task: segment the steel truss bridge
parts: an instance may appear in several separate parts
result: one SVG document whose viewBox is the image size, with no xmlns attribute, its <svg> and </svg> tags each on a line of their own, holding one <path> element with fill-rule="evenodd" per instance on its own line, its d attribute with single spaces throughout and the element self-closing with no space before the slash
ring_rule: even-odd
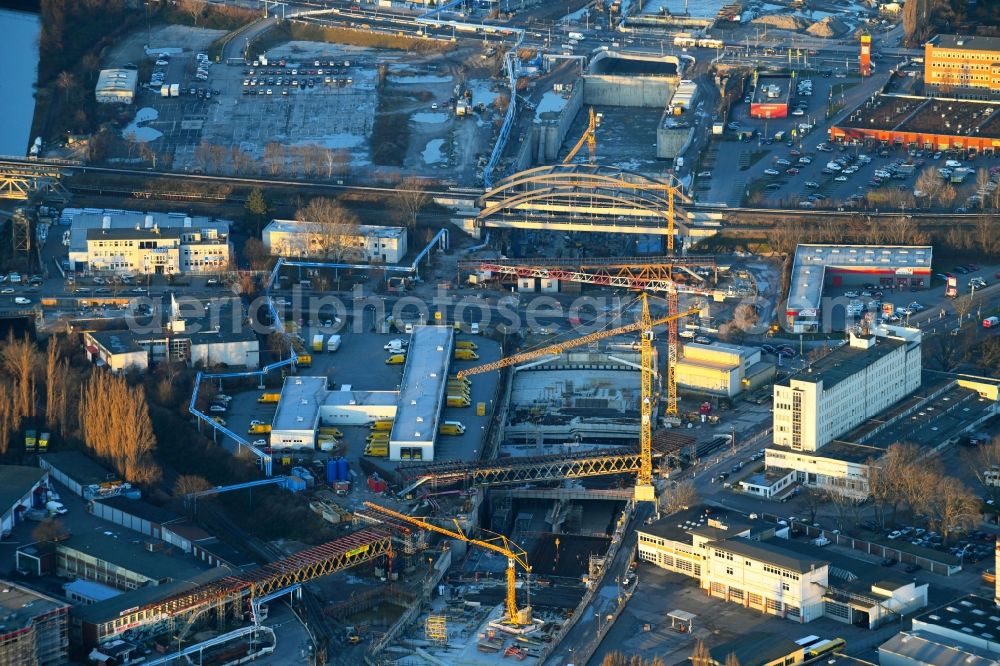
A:
<svg viewBox="0 0 1000 666">
<path fill-rule="evenodd" d="M 0 159 L 0 199 L 26 200 L 36 195 L 43 194 L 60 198 L 64 200 L 68 199 L 68 193 L 60 182 L 64 169 L 50 164 L 14 161 Z"/>
<path fill-rule="evenodd" d="M 513 278 L 538 278 L 656 292 L 667 293 L 672 287 L 683 292 L 704 283 L 705 279 L 692 269 L 699 268 L 717 269 L 715 257 L 687 256 L 683 257 L 665 256 L 603 259 L 561 260 L 546 260 L 542 263 L 532 260 L 505 260 L 501 263 L 490 261 L 461 261 L 458 269 L 463 272 L 488 272 L 494 275 Z"/>
<path fill-rule="evenodd" d="M 226 604 L 246 600 L 251 607 L 256 599 L 273 596 L 308 581 L 350 568 L 392 553 L 391 536 L 388 531 L 376 528 L 367 528 L 350 535 L 301 552 L 238 575 L 224 577 L 180 594 L 131 610 L 131 614 L 146 613 L 145 617 L 165 615 L 175 623 L 180 622 L 187 628 L 202 614 L 215 608 L 223 615 Z"/>
<path fill-rule="evenodd" d="M 403 495 L 421 485 L 429 483 L 433 487 L 454 485 L 475 486 L 489 486 L 569 479 L 618 474 L 633 474 L 639 471 L 641 459 L 639 449 L 623 449 L 529 457 L 508 458 L 472 463 L 465 461 L 450 461 L 397 467 L 397 473 L 406 487 L 399 493 Z M 660 458 L 678 451 L 694 442 L 694 437 L 668 431 L 663 434 L 658 433 L 657 447 L 653 452 L 653 458 Z"/>
<path fill-rule="evenodd" d="M 499 181 L 479 199 L 480 212 L 476 224 L 482 227 L 670 235 L 671 231 L 687 233 L 687 227 L 676 223 L 676 219 L 686 217 L 675 210 L 675 198 L 687 199 L 676 185 L 653 179 L 638 173 L 607 166 L 586 164 L 559 164 L 539 167 L 518 172 Z"/>
</svg>

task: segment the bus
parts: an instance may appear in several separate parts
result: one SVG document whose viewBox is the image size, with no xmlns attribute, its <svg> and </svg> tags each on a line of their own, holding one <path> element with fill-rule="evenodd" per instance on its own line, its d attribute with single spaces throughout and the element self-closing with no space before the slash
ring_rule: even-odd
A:
<svg viewBox="0 0 1000 666">
<path fill-rule="evenodd" d="M 817 660 L 843 651 L 846 646 L 846 641 L 840 637 L 834 639 L 822 641 L 813 645 L 805 650 L 805 658 L 806 662 Z"/>
</svg>

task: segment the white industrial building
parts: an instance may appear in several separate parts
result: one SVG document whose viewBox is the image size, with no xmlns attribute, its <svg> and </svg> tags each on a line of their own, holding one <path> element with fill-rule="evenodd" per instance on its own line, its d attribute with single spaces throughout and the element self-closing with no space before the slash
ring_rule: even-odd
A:
<svg viewBox="0 0 1000 666">
<path fill-rule="evenodd" d="M 270 446 L 276 449 L 287 448 L 314 447 L 317 429 L 319 424 L 320 406 L 327 396 L 327 378 L 322 376 L 292 376 L 286 378 L 281 393 L 281 397 L 272 424 L 270 439 Z"/>
<path fill-rule="evenodd" d="M 365 425 L 377 420 L 389 420 L 395 418 L 399 393 L 394 391 L 364 391 L 340 390 L 329 392 L 320 407 L 320 418 L 322 425 L 350 425 L 354 426 Z"/>
<path fill-rule="evenodd" d="M 848 343 L 815 362 L 811 362 L 801 371 L 774 386 L 773 401 L 773 444 L 793 450 L 813 452 L 917 390 L 921 381 L 921 333 L 918 329 L 884 326 L 871 333 L 857 336 L 852 332 Z"/>
<path fill-rule="evenodd" d="M 232 250 L 229 240 L 230 221 L 181 213 L 147 213 L 136 211 L 105 209 L 63 209 L 60 222 L 71 226 L 63 242 L 69 246 L 70 270 L 88 270 L 96 272 L 155 274 L 217 273 L 229 269 Z"/>
<path fill-rule="evenodd" d="M 454 329 L 450 326 L 414 326 L 404 368 L 397 410 L 389 440 L 389 460 L 409 459 L 429 461 L 434 460 L 434 448 L 437 436 L 441 410 L 444 404 L 449 364 L 452 358 L 454 342 Z"/>
<path fill-rule="evenodd" d="M 133 104 L 138 81 L 138 71 L 134 69 L 105 69 L 100 71 L 97 83 L 95 87 L 95 98 L 98 103 L 110 103 Z"/>
<path fill-rule="evenodd" d="M 274 219 L 262 230 L 262 240 L 271 255 L 302 258 L 335 258 L 342 261 L 362 261 L 395 264 L 403 260 L 407 252 L 407 230 L 403 227 L 358 225 L 355 232 L 347 233 L 341 237 L 326 231 L 317 223 L 292 220 Z"/>
<path fill-rule="evenodd" d="M 773 364 L 761 361 L 761 349 L 718 343 L 710 344 L 688 343 L 682 346 L 682 356 L 676 364 L 677 381 L 680 388 L 698 392 L 728 397 L 732 397 L 745 390 L 754 388 L 774 378 L 775 368 Z"/>
<path fill-rule="evenodd" d="M 181 303 L 171 294 L 170 307 L 165 328 L 152 330 L 133 329 L 84 332 L 85 350 L 90 361 L 116 372 L 132 369 L 145 370 L 151 365 L 168 359 L 193 366 L 210 367 L 221 366 L 252 369 L 259 367 L 260 355 L 260 343 L 257 335 L 244 319 L 241 311 L 234 313 L 233 308 L 241 307 L 237 298 L 228 303 L 222 299 L 216 299 L 214 309 L 209 308 L 196 317 L 185 317 Z"/>
<path fill-rule="evenodd" d="M 788 540 L 788 526 L 752 519 L 720 508 L 692 507 L 638 529 L 638 558 L 660 567 L 698 580 L 699 587 L 712 597 L 804 624 L 822 617 L 874 629 L 902 613 L 912 612 L 927 604 L 927 584 L 881 579 L 868 563 L 823 550 L 818 547 Z"/>
</svg>

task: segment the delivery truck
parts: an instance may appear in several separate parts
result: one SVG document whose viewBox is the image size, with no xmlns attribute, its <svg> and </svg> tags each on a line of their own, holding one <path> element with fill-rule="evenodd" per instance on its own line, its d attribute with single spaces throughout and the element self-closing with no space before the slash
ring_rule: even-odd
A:
<svg viewBox="0 0 1000 666">
<path fill-rule="evenodd" d="M 257 402 L 260 403 L 280 403 L 280 393 L 270 392 L 265 392 L 258 397 Z"/>
<path fill-rule="evenodd" d="M 336 352 L 340 348 L 342 340 L 341 335 L 334 334 L 336 335 L 331 335 L 327 341 L 326 347 L 328 352 Z"/>
<path fill-rule="evenodd" d="M 180 97 L 180 88 L 179 84 L 170 84 L 170 97 Z"/>
<path fill-rule="evenodd" d="M 321 334 L 317 334 L 313 336 L 312 343 L 312 352 L 322 352 L 324 347 L 324 336 Z"/>
</svg>

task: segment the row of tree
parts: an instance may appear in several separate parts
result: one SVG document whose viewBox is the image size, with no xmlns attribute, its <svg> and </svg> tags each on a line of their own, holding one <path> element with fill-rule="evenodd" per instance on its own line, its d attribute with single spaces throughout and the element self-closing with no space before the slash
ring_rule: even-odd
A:
<svg viewBox="0 0 1000 666">
<path fill-rule="evenodd" d="M 14 435 L 29 427 L 44 429 L 63 441 L 77 441 L 129 482 L 146 485 L 156 482 L 161 474 L 153 456 L 156 443 L 148 411 L 144 386 L 131 384 L 122 376 L 94 370 L 88 365 L 76 367 L 65 351 L 72 348 L 58 336 L 51 336 L 44 355 L 31 339 L 10 337 L 0 345 L 0 366 L 4 371 L 0 383 L 0 457 L 9 453 Z"/>
</svg>

